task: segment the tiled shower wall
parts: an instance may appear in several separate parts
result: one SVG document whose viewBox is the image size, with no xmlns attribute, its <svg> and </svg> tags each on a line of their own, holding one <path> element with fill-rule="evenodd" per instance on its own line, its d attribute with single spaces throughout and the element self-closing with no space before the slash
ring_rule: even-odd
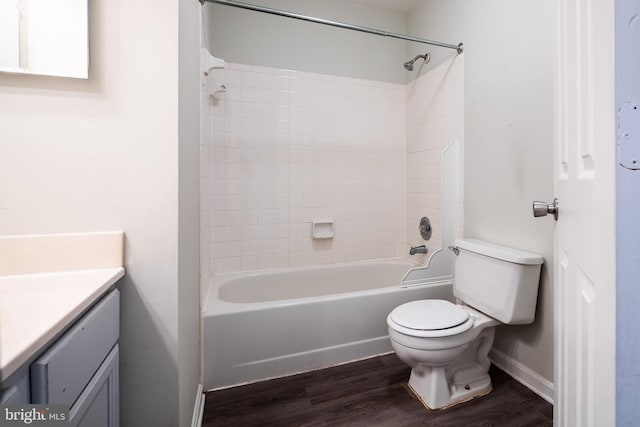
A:
<svg viewBox="0 0 640 427">
<path fill-rule="evenodd" d="M 226 92 L 211 97 L 203 94 L 203 103 L 212 116 L 203 118 L 203 123 L 210 123 L 210 128 L 203 129 L 201 174 L 202 178 L 202 274 L 275 268 L 283 268 L 404 255 L 406 251 L 405 220 L 405 121 L 406 89 L 404 85 L 227 63 L 225 70 L 214 70 L 211 77 L 226 86 Z M 334 221 L 335 238 L 315 241 L 311 236 L 311 222 L 327 220 Z"/>
<path fill-rule="evenodd" d="M 430 254 L 413 256 L 416 261 L 423 262 L 442 246 L 441 178 L 442 151 L 456 141 L 462 154 L 463 132 L 463 55 L 436 67 L 405 86 L 362 80 L 227 63 L 226 70 L 213 70 L 212 79 L 226 85 L 228 91 L 211 96 L 203 92 L 202 107 L 202 173 L 201 262 L 203 275 L 221 272 L 287 267 L 394 256 L 407 256 L 409 246 L 426 244 Z M 330 240 L 311 240 L 311 221 L 333 219 L 335 226 L 335 238 Z M 433 226 L 433 238 L 425 243 L 418 234 L 418 222 L 422 216 L 429 216 Z M 458 215 L 458 236 L 461 232 L 461 215 Z M 462 196 L 460 187 L 458 194 L 460 213 Z"/>
<path fill-rule="evenodd" d="M 461 214 L 456 218 L 443 218 L 441 210 L 442 164 L 443 150 L 452 143 L 458 143 L 458 152 L 463 153 L 464 125 L 463 102 L 463 55 L 458 55 L 451 60 L 440 64 L 407 85 L 406 150 L 406 235 L 407 253 L 410 246 L 425 244 L 429 250 L 427 255 L 417 255 L 413 257 L 416 261 L 423 262 L 442 246 L 442 221 L 458 221 L 458 235 L 461 235 Z M 420 237 L 418 225 L 422 216 L 426 216 L 432 221 L 433 235 L 427 243 Z M 460 205 L 462 198 L 460 185 L 458 192 L 458 204 Z M 462 170 L 462 158 L 457 169 Z M 461 205 L 457 211 L 462 212 Z M 458 181 L 462 182 L 460 175 Z"/>
</svg>

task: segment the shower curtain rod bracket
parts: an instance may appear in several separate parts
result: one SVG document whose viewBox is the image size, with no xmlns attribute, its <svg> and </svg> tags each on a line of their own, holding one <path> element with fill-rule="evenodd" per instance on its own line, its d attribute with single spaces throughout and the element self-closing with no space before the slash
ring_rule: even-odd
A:
<svg viewBox="0 0 640 427">
<path fill-rule="evenodd" d="M 463 53 L 463 43 L 455 44 L 451 44 L 404 35 L 346 23 L 319 18 L 281 10 L 256 5 L 237 1 L 217 0 L 199 0 L 202 5 L 205 2 L 235 7 L 248 10 L 286 17 L 340 28 L 404 40 L 447 48 L 456 50 L 458 54 Z"/>
</svg>

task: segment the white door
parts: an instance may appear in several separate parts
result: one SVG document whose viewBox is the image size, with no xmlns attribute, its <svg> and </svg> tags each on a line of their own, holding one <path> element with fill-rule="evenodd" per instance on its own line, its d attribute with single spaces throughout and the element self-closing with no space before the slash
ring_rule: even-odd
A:
<svg viewBox="0 0 640 427">
<path fill-rule="evenodd" d="M 606 427 L 615 425 L 615 160 L 614 25 L 614 0 L 556 0 L 555 101 L 555 131 L 556 195 L 559 200 L 559 216 L 556 229 L 555 258 L 555 393 L 554 426 Z"/>
</svg>

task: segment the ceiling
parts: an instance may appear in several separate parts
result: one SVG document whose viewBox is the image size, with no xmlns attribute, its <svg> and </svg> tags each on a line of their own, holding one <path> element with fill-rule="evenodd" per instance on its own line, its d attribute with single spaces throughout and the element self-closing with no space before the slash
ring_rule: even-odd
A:
<svg viewBox="0 0 640 427">
<path fill-rule="evenodd" d="M 353 2 L 376 8 L 387 10 L 398 13 L 407 13 L 411 8 L 418 0 L 352 0 Z"/>
</svg>

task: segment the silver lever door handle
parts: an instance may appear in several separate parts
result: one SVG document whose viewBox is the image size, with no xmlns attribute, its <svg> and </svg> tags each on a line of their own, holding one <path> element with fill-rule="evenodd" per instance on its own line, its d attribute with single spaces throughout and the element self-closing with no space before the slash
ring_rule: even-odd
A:
<svg viewBox="0 0 640 427">
<path fill-rule="evenodd" d="M 558 218 L 559 207 L 558 206 L 558 199 L 554 198 L 553 204 L 547 204 L 546 202 L 534 201 L 533 204 L 533 213 L 534 217 L 540 217 L 545 216 L 549 214 L 553 215 L 555 220 L 559 219 Z"/>
</svg>

